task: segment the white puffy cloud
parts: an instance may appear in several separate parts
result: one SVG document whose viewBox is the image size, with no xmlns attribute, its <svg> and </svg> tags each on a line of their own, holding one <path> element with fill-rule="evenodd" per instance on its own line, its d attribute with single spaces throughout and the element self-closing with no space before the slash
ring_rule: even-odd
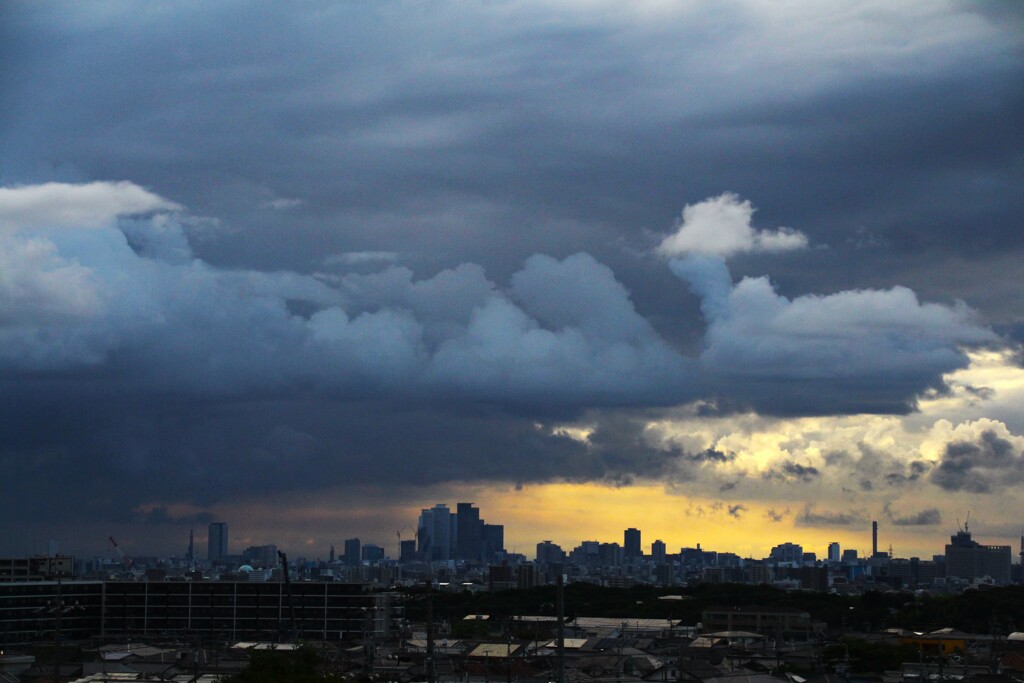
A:
<svg viewBox="0 0 1024 683">
<path fill-rule="evenodd" d="M 3 218 L 14 229 L 6 236 L 0 294 L 0 337 L 7 341 L 0 357 L 0 373 L 33 372 L 70 373 L 88 366 L 127 372 L 134 387 L 220 395 L 301 390 L 311 386 L 344 398 L 387 395 L 442 396 L 539 405 L 641 404 L 673 402 L 689 395 L 688 362 L 670 348 L 635 310 L 627 292 L 608 268 L 582 253 L 561 261 L 541 255 L 530 259 L 506 292 L 487 279 L 481 266 L 467 263 L 417 282 L 409 269 L 394 267 L 369 275 L 350 274 L 331 285 L 315 277 L 288 272 L 217 269 L 195 258 L 178 218 L 165 213 L 139 218 L 140 212 L 176 209 L 177 205 L 129 184 L 100 183 L 82 187 L 55 185 L 6 189 L 13 207 Z M 74 227 L 77 218 L 91 230 L 53 229 Z"/>
<path fill-rule="evenodd" d="M 967 366 L 968 358 L 960 346 L 995 341 L 995 334 L 981 325 L 963 302 L 950 306 L 919 302 L 914 292 L 905 288 L 847 291 L 826 296 L 806 295 L 790 300 L 778 294 L 767 278 L 745 278 L 734 285 L 722 260 L 711 256 L 693 256 L 671 262 L 671 267 L 701 298 L 701 306 L 708 325 L 699 365 L 710 390 L 751 401 L 759 410 L 773 412 L 883 412 L 909 410 L 916 394 L 941 383 L 942 374 Z"/>
<path fill-rule="evenodd" d="M 806 236 L 799 232 L 788 228 L 780 228 L 775 231 L 756 230 L 752 225 L 752 217 L 755 210 L 749 200 L 741 200 L 737 194 L 726 192 L 716 197 L 712 197 L 696 204 L 685 206 L 675 233 L 664 238 L 655 251 L 670 258 L 690 254 L 701 254 L 725 257 L 744 252 L 779 252 L 805 248 L 808 243 Z"/>
<path fill-rule="evenodd" d="M 24 230 L 55 228 L 95 228 L 107 226 L 118 217 L 160 211 L 179 211 L 182 207 L 130 182 L 114 182 L 98 181 L 86 184 L 50 183 L 12 187 L 0 187 L 0 230 Z"/>
</svg>

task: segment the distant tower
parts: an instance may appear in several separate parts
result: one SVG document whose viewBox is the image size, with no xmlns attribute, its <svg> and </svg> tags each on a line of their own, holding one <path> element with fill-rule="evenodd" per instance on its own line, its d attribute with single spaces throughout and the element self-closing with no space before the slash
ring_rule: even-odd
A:
<svg viewBox="0 0 1024 683">
<path fill-rule="evenodd" d="M 624 554 L 627 558 L 632 557 L 636 558 L 643 557 L 641 539 L 641 531 L 635 528 L 629 528 L 624 531 Z"/>
<path fill-rule="evenodd" d="M 1022 576 L 1022 582 L 1024 582 L 1024 533 L 1022 533 L 1020 544 L 1020 550 L 1019 554 L 1021 566 Z"/>
<path fill-rule="evenodd" d="M 833 542 L 828 544 L 827 554 L 829 563 L 839 563 L 841 560 L 841 553 L 840 544 L 837 542 Z"/>
<path fill-rule="evenodd" d="M 330 547 L 330 551 L 329 558 L 330 563 L 334 563 L 335 559 L 335 548 L 332 543 Z"/>
<path fill-rule="evenodd" d="M 361 562 L 361 543 L 359 538 L 351 538 L 344 541 L 345 555 L 345 562 L 347 566 L 359 566 Z"/>
<path fill-rule="evenodd" d="M 218 522 L 209 523 L 208 532 L 208 561 L 215 561 L 220 559 L 228 554 L 228 523 Z"/>
<path fill-rule="evenodd" d="M 186 559 L 190 565 L 194 563 L 195 556 L 194 553 L 194 530 L 190 529 L 189 535 L 189 539 L 187 555 Z"/>
<path fill-rule="evenodd" d="M 878 525 L 877 521 L 872 521 L 872 558 L 878 554 Z"/>
</svg>

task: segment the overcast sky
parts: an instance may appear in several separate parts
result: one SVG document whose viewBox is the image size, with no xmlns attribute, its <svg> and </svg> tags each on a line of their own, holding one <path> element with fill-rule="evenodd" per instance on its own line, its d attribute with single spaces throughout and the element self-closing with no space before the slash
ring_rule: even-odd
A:
<svg viewBox="0 0 1024 683">
<path fill-rule="evenodd" d="M 780 541 L 867 547 L 870 520 L 879 519 L 898 555 L 935 554 L 966 513 L 981 540 L 1008 543 L 1019 535 L 1024 475 L 1024 11 L 1017 2 L 579 2 L 8 2 L 0 15 L 0 553 L 40 552 L 51 537 L 67 552 L 102 555 L 110 532 L 135 554 L 183 552 L 188 529 L 215 519 L 231 524 L 233 552 L 270 541 L 313 557 L 353 535 L 391 547 L 422 506 L 471 499 L 529 556 L 536 541 L 618 540 L 627 525 L 670 543 L 761 554 Z"/>
</svg>

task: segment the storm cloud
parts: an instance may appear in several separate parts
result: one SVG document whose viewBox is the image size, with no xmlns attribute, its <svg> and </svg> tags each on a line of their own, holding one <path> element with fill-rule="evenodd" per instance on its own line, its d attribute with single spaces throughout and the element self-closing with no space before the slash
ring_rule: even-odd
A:
<svg viewBox="0 0 1024 683">
<path fill-rule="evenodd" d="M 962 431 L 973 431 L 977 432 L 947 443 L 941 458 L 929 478 L 931 482 L 948 491 L 964 491 L 974 493 L 988 493 L 1024 479 L 1024 450 L 1021 446 L 1022 439 L 1009 434 L 1002 425 L 993 425 L 987 428 L 984 424 L 966 425 Z"/>
<path fill-rule="evenodd" d="M 1020 348 L 1024 134 L 1024 41 L 1014 14 L 974 4 L 920 2 L 768 5 L 743 0 L 726 6 L 664 3 L 355 3 L 309 6 L 247 2 L 200 5 L 173 0 L 151 7 L 7 4 L 0 14 L 0 393 L 7 408 L 0 417 L 0 493 L 9 504 L 0 532 L 32 521 L 140 519 L 151 528 L 198 522 L 214 502 L 346 486 L 481 482 L 682 482 L 691 493 L 743 479 L 728 440 L 692 438 L 687 449 L 651 440 L 647 425 L 690 407 L 708 421 L 743 416 L 901 415 L 960 394 L 944 380 L 980 349 Z M 899 495 L 927 481 L 949 491 L 995 491 L 1017 471 L 998 444 L 1018 438 L 989 424 L 997 439 L 961 430 L 938 455 L 865 456 L 850 439 L 851 462 L 838 465 L 863 495 Z M 808 491 L 835 484 L 832 471 L 811 456 L 783 455 L 764 465 Z M 1002 395 L 979 384 L 978 411 Z"/>
</svg>

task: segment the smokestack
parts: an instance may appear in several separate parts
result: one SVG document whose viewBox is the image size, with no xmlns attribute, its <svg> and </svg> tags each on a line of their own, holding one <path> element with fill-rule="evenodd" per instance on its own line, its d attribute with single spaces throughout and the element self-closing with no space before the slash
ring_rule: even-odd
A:
<svg viewBox="0 0 1024 683">
<path fill-rule="evenodd" d="M 872 557 L 876 556 L 878 552 L 878 525 L 877 521 L 872 521 Z"/>
</svg>

